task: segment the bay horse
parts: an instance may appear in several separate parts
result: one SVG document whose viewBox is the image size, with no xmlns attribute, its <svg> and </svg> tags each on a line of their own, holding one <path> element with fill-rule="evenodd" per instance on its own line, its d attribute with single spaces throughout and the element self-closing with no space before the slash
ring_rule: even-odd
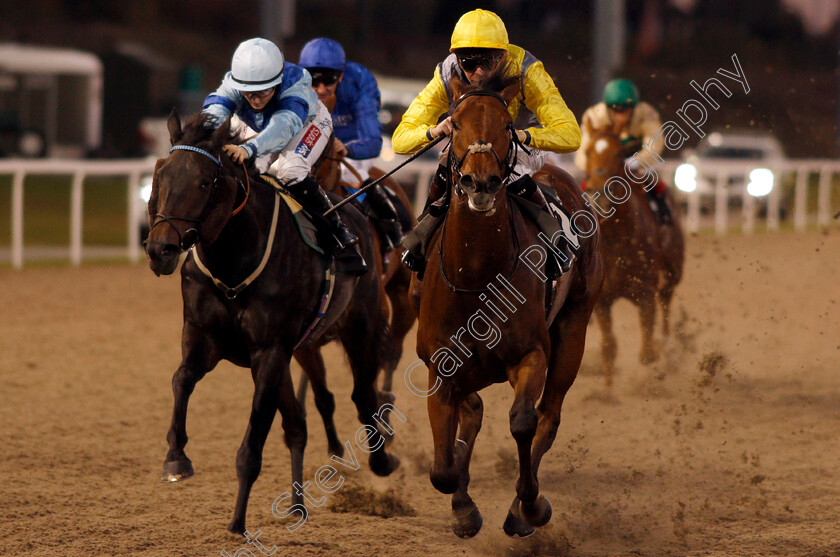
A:
<svg viewBox="0 0 840 557">
<path fill-rule="evenodd" d="M 393 376 L 402 354 L 404 340 L 416 321 L 415 313 L 409 302 L 409 289 L 412 272 L 400 262 L 400 249 L 391 250 L 387 255 L 388 261 L 384 264 L 381 257 L 380 240 L 372 222 L 371 228 L 375 245 L 375 253 L 374 268 L 382 275 L 383 295 L 383 312 L 389 317 L 390 337 L 390 346 L 382 362 L 383 366 L 379 399 L 383 403 L 396 401 L 392 392 Z M 341 165 L 346 163 L 333 149 L 332 139 L 319 160 L 313 166 L 314 178 L 324 189 L 344 198 L 352 192 L 347 187 L 358 188 L 362 186 L 362 177 L 355 173 L 359 183 L 351 184 L 341 181 Z M 394 193 L 405 211 L 406 218 L 412 227 L 417 224 L 409 197 L 397 181 L 389 177 L 380 182 L 382 186 Z M 307 375 L 303 375 L 299 384 L 297 394 L 300 404 L 304 403 L 308 383 Z M 377 180 L 386 173 L 377 167 L 372 167 L 369 172 L 370 178 Z M 296 355 L 296 359 L 303 367 L 303 363 Z"/>
<path fill-rule="evenodd" d="M 598 194 L 595 202 L 600 206 L 599 222 L 601 230 L 606 270 L 604 288 L 595 310 L 602 334 L 602 356 L 606 385 L 612 385 L 617 351 L 617 344 L 612 325 L 611 306 L 618 298 L 626 298 L 639 307 L 642 343 L 639 359 L 642 364 L 650 364 L 658 359 L 659 350 L 653 337 L 655 325 L 657 298 L 663 313 L 663 334 L 667 337 L 670 332 L 670 305 L 674 291 L 682 276 L 684 260 L 684 240 L 678 211 L 670 192 L 665 191 L 673 218 L 671 225 L 660 225 L 648 202 L 642 185 L 628 177 L 625 165 L 625 150 L 618 136 L 610 130 L 595 130 L 587 150 L 587 173 L 586 190 Z"/>
<path fill-rule="evenodd" d="M 227 530 L 243 535 L 249 493 L 261 470 L 263 448 L 276 412 L 281 414 L 285 442 L 291 453 L 292 481 L 302 485 L 303 459 L 307 436 L 305 417 L 295 397 L 289 367 L 293 351 L 313 351 L 327 338 L 339 338 L 347 354 L 354 379 L 353 398 L 361 422 L 376 429 L 377 396 L 374 388 L 378 367 L 377 339 L 388 334 L 387 323 L 381 318 L 379 276 L 370 272 L 360 277 L 335 274 L 331 302 L 326 310 L 322 306 L 326 259 L 303 242 L 292 214 L 274 187 L 260 180 L 252 162 L 247 169 L 235 166 L 221 149 L 230 139 L 230 120 L 213 132 L 205 127 L 203 115 L 196 116 L 183 127 L 174 109 L 167 123 L 173 148 L 168 157 L 157 161 L 149 207 L 150 231 L 146 248 L 150 269 L 158 275 L 174 273 L 181 253 L 192 247 L 180 269 L 185 319 L 181 338 L 182 360 L 173 377 L 174 408 L 162 478 L 171 482 L 193 476 L 192 463 L 185 453 L 187 404 L 197 382 L 223 359 L 250 369 L 255 388 L 249 424 L 235 461 L 239 485 L 234 514 Z M 343 211 L 342 218 L 360 239 L 359 248 L 365 259 L 372 257 L 373 247 L 365 219 L 353 208 Z M 380 442 L 368 459 L 373 473 L 388 476 L 400 463 Z M 316 313 L 325 313 L 311 336 L 307 337 Z M 323 378 L 311 377 L 317 398 Z M 302 496 L 295 490 L 291 503 L 304 504 Z M 198 266 L 197 257 L 212 274 L 214 281 Z"/>
<path fill-rule="evenodd" d="M 434 459 L 430 474 L 431 483 L 441 493 L 452 494 L 453 532 L 462 538 L 476 535 L 484 521 L 468 493 L 470 458 L 482 422 L 483 404 L 478 391 L 494 383 L 509 382 L 514 389 L 514 401 L 509 413 L 510 429 L 519 453 L 519 480 L 503 529 L 508 535 L 526 536 L 549 521 L 552 513 L 548 499 L 539 492 L 538 471 L 542 457 L 551 446 L 559 428 L 562 402 L 576 377 L 583 354 L 588 322 L 601 288 L 603 272 L 598 232 L 593 215 L 588 216 L 593 225 L 588 237 L 580 236 L 575 263 L 557 284 L 560 291 L 552 307 L 561 309 L 552 322 L 546 317 L 546 280 L 520 261 L 524 249 L 540 244 L 536 224 L 523 216 L 502 185 L 511 172 L 516 153 L 512 139 L 515 132 L 507 106 L 520 90 L 519 79 L 507 80 L 491 91 L 462 84 L 456 75 L 449 84 L 457 100 L 451 112 L 453 128 L 448 160 L 454 191 L 443 225 L 433 234 L 423 284 L 414 276 L 412 290 L 419 315 L 417 355 L 429 368 L 428 412 L 433 435 Z M 571 175 L 548 164 L 533 178 L 553 188 L 569 212 L 589 212 Z"/>
</svg>

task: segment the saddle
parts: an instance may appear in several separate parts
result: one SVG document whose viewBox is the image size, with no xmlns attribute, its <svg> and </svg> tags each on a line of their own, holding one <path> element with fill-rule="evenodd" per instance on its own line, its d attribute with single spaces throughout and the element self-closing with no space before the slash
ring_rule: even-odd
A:
<svg viewBox="0 0 840 557">
<path fill-rule="evenodd" d="M 323 219 L 319 219 L 313 216 L 313 212 L 304 208 L 302 204 L 290 194 L 274 176 L 267 174 L 261 174 L 260 179 L 275 188 L 292 213 L 296 226 L 303 242 L 311 249 L 326 257 L 328 251 L 323 248 L 330 244 L 325 240 L 331 236 L 331 231 L 327 222 Z"/>
</svg>

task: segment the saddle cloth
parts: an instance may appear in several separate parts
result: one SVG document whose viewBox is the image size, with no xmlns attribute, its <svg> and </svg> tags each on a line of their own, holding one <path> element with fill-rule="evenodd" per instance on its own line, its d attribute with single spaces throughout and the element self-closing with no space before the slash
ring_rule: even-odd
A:
<svg viewBox="0 0 840 557">
<path fill-rule="evenodd" d="M 261 179 L 275 188 L 292 213 L 297 228 L 302 239 L 307 246 L 321 255 L 325 255 L 325 251 L 321 244 L 320 238 L 327 237 L 331 234 L 329 230 L 316 225 L 316 221 L 312 216 L 297 200 L 293 198 L 277 179 L 276 177 L 268 174 L 262 174 Z"/>
</svg>

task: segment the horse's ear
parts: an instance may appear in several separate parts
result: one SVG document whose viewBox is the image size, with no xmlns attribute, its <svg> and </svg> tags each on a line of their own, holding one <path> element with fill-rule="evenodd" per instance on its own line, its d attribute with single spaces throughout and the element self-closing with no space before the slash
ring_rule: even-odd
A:
<svg viewBox="0 0 840 557">
<path fill-rule="evenodd" d="M 452 92 L 454 99 L 458 99 L 466 92 L 467 86 L 462 82 L 457 74 L 453 74 L 450 80 L 450 89 Z"/>
<path fill-rule="evenodd" d="M 177 109 L 173 107 L 167 122 L 168 130 L 170 134 L 170 141 L 173 146 L 181 139 L 182 135 L 181 121 Z"/>
<path fill-rule="evenodd" d="M 521 89 L 520 81 L 518 77 L 509 83 L 504 86 L 500 93 L 506 104 L 509 105 L 512 101 L 519 93 Z"/>
<path fill-rule="evenodd" d="M 220 187 L 214 204 L 201 226 L 201 242 L 207 245 L 212 244 L 216 240 L 232 214 L 237 190 L 237 183 L 235 179 L 227 176 L 219 176 Z"/>
<path fill-rule="evenodd" d="M 147 209 L 149 217 L 149 224 L 150 228 L 153 226 L 156 219 L 158 199 L 158 173 L 159 169 L 166 159 L 162 158 L 157 160 L 154 168 L 152 184 L 152 189 L 149 200 L 147 204 Z"/>
<path fill-rule="evenodd" d="M 218 129 L 214 131 L 211 137 L 211 142 L 215 147 L 219 147 L 229 142 L 230 138 L 231 116 L 230 115 Z"/>
</svg>

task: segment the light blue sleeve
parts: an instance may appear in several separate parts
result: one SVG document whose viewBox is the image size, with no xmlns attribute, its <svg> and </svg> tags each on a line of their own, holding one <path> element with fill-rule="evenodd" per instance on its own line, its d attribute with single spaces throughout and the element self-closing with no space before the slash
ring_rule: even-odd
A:
<svg viewBox="0 0 840 557">
<path fill-rule="evenodd" d="M 263 130 L 245 145 L 251 155 L 262 156 L 277 152 L 285 148 L 289 142 L 303 127 L 314 119 L 317 112 L 318 96 L 311 87 L 311 78 L 308 72 L 303 72 L 301 78 L 296 82 L 283 89 L 280 94 L 280 109 L 273 114 Z"/>
<path fill-rule="evenodd" d="M 202 112 L 208 115 L 208 121 L 214 128 L 218 128 L 227 119 L 231 112 L 236 112 L 236 110 L 243 101 L 243 97 L 239 91 L 226 85 L 224 80 L 217 90 L 207 96 L 204 102 Z"/>
</svg>

